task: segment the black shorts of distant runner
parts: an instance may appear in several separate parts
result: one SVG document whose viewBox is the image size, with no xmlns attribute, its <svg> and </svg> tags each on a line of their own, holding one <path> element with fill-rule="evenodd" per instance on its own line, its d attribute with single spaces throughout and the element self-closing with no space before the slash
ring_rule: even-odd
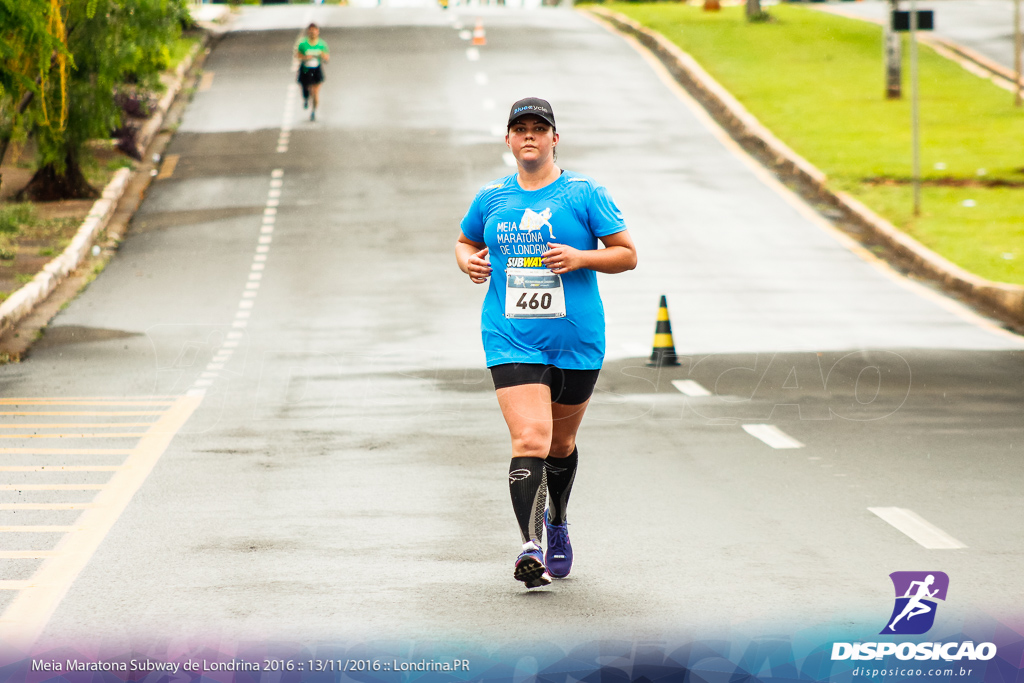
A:
<svg viewBox="0 0 1024 683">
<path fill-rule="evenodd" d="M 324 80 L 324 74 L 321 66 L 312 67 L 300 66 L 298 74 L 298 82 L 304 86 L 316 85 L 322 83 Z"/>
<path fill-rule="evenodd" d="M 551 392 L 551 401 L 565 405 L 579 405 L 585 403 L 592 396 L 600 370 L 583 370 L 563 369 L 552 365 L 525 363 L 508 363 L 489 367 L 496 390 L 508 387 L 529 384 L 542 384 L 548 386 Z"/>
</svg>

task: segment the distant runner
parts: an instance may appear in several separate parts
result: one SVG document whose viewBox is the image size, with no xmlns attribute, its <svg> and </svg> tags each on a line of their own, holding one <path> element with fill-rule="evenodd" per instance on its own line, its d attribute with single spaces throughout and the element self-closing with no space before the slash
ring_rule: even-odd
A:
<svg viewBox="0 0 1024 683">
<path fill-rule="evenodd" d="M 314 122 L 319 101 L 319 91 L 324 78 L 322 64 L 330 61 L 329 49 L 326 43 L 319 38 L 319 26 L 312 22 L 307 29 L 307 36 L 297 45 L 296 56 L 300 61 L 298 76 L 298 81 L 302 87 L 304 108 L 309 108 L 309 100 L 312 96 L 312 108 L 309 119 Z"/>
<path fill-rule="evenodd" d="M 491 280 L 483 303 L 481 328 L 487 363 L 513 444 L 508 485 L 523 544 L 512 575 L 531 589 L 568 575 L 574 558 L 567 531 L 566 510 L 578 463 L 576 436 L 597 380 L 605 353 L 605 324 L 596 273 L 619 273 L 636 267 L 637 255 L 623 218 L 606 189 L 589 177 L 562 170 L 554 163 L 559 139 L 550 103 L 535 97 L 514 103 L 508 120 L 506 142 L 517 162 L 518 172 L 485 185 L 477 194 L 461 224 L 462 232 L 455 246 L 458 265 L 477 285 Z M 541 549 L 542 522 L 549 536 L 546 555 Z"/>
</svg>

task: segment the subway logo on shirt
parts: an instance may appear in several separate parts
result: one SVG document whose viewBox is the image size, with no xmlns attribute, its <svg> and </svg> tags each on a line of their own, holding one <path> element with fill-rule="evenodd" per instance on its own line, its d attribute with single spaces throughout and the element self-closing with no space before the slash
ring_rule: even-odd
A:
<svg viewBox="0 0 1024 683">
<path fill-rule="evenodd" d="M 506 268 L 545 268 L 541 257 L 511 257 L 507 259 Z"/>
</svg>

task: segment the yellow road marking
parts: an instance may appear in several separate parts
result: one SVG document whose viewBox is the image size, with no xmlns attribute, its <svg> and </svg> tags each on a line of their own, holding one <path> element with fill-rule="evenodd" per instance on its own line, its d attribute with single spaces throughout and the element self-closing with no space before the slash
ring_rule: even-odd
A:
<svg viewBox="0 0 1024 683">
<path fill-rule="evenodd" d="M 78 530 L 82 527 L 63 525 L 8 525 L 4 526 L 0 526 L 0 532 L 23 533 L 65 533 Z"/>
<path fill-rule="evenodd" d="M 20 411 L 6 412 L 0 411 L 0 416 L 50 415 L 53 416 L 112 416 L 116 415 L 125 416 L 150 416 L 161 415 L 165 411 L 77 411 L 73 412 L 63 411 Z"/>
<path fill-rule="evenodd" d="M 42 423 L 20 424 L 9 423 L 7 424 L 0 424 L 0 428 L 7 429 L 34 429 L 57 428 L 95 428 L 118 427 L 146 427 L 151 426 L 154 422 L 119 422 L 105 423 L 99 422 L 91 423 L 87 422 L 85 423 Z"/>
<path fill-rule="evenodd" d="M 25 590 L 33 585 L 31 581 L 19 580 L 4 580 L 0 582 L 0 590 Z"/>
<path fill-rule="evenodd" d="M 197 89 L 198 92 L 204 92 L 211 89 L 215 73 L 212 71 L 204 71 L 199 82 Z"/>
<path fill-rule="evenodd" d="M 28 448 L 0 448 L 0 454 L 22 454 L 45 455 L 124 455 L 132 452 L 132 449 L 72 449 L 74 448 L 60 449 Z"/>
<path fill-rule="evenodd" d="M 160 171 L 156 177 L 158 179 L 166 179 L 172 176 L 181 155 L 173 154 L 169 154 L 165 156 Z"/>
<path fill-rule="evenodd" d="M 34 551 L 0 551 L 0 559 L 41 559 L 56 556 L 54 551 Z"/>
<path fill-rule="evenodd" d="M 0 433 L 0 439 L 34 439 L 45 438 L 49 439 L 58 438 L 122 438 L 141 437 L 145 435 L 144 433 L 78 433 L 74 434 L 60 433 L 28 434 L 4 434 Z"/>
<path fill-rule="evenodd" d="M 95 505 L 91 503 L 8 503 L 6 504 L 0 504 L 0 510 L 75 510 L 92 508 Z"/>
<path fill-rule="evenodd" d="M 0 466 L 0 472 L 103 472 L 105 471 L 110 472 L 124 470 L 127 466 L 74 466 L 52 465 L 41 465 L 37 466 Z"/>
<path fill-rule="evenodd" d="M 103 484 L 4 484 L 0 486 L 0 490 L 15 491 L 60 491 L 83 490 L 99 490 L 103 488 Z"/>
<path fill-rule="evenodd" d="M 66 534 L 55 547 L 56 555 L 44 560 L 35 575 L 10 603 L 0 618 L 0 642 L 27 650 L 37 639 L 66 593 L 143 483 L 176 434 L 202 402 L 202 396 L 183 396 L 176 401 L 141 439 L 121 467 L 94 499 L 95 507 L 82 512 L 76 522 L 79 532 Z"/>
</svg>

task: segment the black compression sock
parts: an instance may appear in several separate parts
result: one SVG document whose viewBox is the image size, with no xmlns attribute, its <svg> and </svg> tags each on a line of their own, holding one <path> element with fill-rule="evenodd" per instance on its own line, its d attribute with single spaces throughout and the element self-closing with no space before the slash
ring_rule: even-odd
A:
<svg viewBox="0 0 1024 683">
<path fill-rule="evenodd" d="M 509 470 L 509 481 L 512 504 L 519 526 L 524 544 L 532 540 L 539 545 L 542 536 L 543 512 L 546 499 L 545 470 L 543 458 L 530 457 L 512 457 Z"/>
<path fill-rule="evenodd" d="M 545 461 L 546 480 L 550 498 L 549 516 L 548 521 L 552 524 L 565 524 L 566 510 L 578 463 L 578 451 L 576 447 L 566 458 L 553 458 L 549 456 Z"/>
</svg>

